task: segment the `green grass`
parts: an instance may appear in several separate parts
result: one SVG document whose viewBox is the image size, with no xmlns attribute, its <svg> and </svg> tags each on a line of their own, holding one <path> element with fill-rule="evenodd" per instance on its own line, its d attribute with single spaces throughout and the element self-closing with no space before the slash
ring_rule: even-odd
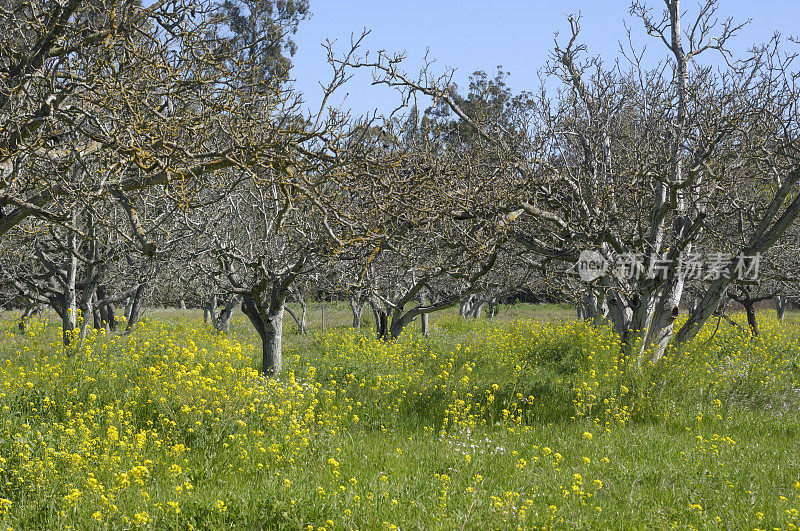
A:
<svg viewBox="0 0 800 531">
<path fill-rule="evenodd" d="M 621 529 L 642 528 L 797 529 L 800 492 L 800 316 L 791 313 L 782 325 L 765 313 L 761 315 L 762 337 L 752 342 L 745 328 L 724 323 L 703 331 L 690 346 L 642 369 L 620 355 L 613 333 L 573 321 L 568 307 L 519 305 L 505 308 L 494 319 L 464 320 L 451 311 L 433 316 L 431 337 L 420 336 L 413 325 L 396 344 L 375 342 L 367 315 L 361 331 L 350 330 L 346 304 L 326 304 L 326 332 L 321 331 L 321 306 L 309 305 L 309 335 L 296 334 L 286 319 L 284 374 L 269 383 L 258 375 L 260 351 L 248 322 L 238 314 L 227 337 L 211 334 L 198 311 L 151 310 L 135 333 L 124 337 L 90 336 L 81 348 L 60 349 L 58 322 L 50 315 L 34 321 L 29 336 L 19 335 L 11 318 L 0 321 L 0 499 L 3 524 L 15 528 L 334 529 L 481 529 L 552 528 Z"/>
</svg>

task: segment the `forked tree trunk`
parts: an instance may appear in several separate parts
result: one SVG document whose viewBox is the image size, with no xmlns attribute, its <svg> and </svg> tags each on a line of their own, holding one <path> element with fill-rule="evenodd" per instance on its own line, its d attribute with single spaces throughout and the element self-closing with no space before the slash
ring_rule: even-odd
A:
<svg viewBox="0 0 800 531">
<path fill-rule="evenodd" d="M 271 377 L 279 373 L 282 369 L 282 323 L 284 311 L 284 300 L 282 296 L 273 297 L 268 306 L 261 304 L 250 295 L 245 295 L 242 300 L 241 309 L 251 322 L 256 330 L 262 342 L 262 372 L 266 377 Z"/>
<path fill-rule="evenodd" d="M 728 290 L 728 296 L 737 303 L 741 304 L 745 311 L 752 337 L 756 338 L 759 334 L 759 330 L 756 313 L 756 304 L 761 301 L 766 299 L 766 296 L 753 296 L 751 289 L 747 286 L 738 286 L 737 288 Z"/>
<path fill-rule="evenodd" d="M 365 301 L 359 297 L 349 299 L 350 306 L 353 316 L 352 327 L 357 329 L 361 327 L 362 316 L 364 307 Z"/>
<path fill-rule="evenodd" d="M 224 304 L 217 317 L 212 321 L 213 328 L 216 333 L 225 333 L 229 332 L 232 315 L 235 308 L 239 303 L 238 298 L 234 297 L 224 303 Z"/>
<path fill-rule="evenodd" d="M 301 297 L 300 301 L 301 307 L 301 312 L 299 316 L 287 305 L 285 305 L 285 311 L 288 312 L 295 322 L 298 328 L 298 332 L 303 335 L 307 334 L 307 305 Z"/>
</svg>

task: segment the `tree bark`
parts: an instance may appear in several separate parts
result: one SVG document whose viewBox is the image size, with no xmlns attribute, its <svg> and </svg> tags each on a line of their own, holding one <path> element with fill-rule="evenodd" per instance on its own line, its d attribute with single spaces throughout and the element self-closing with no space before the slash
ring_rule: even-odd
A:
<svg viewBox="0 0 800 531">
<path fill-rule="evenodd" d="M 77 259 L 77 234 L 71 230 L 68 236 L 66 278 L 65 287 L 63 297 L 62 332 L 62 338 L 64 346 L 69 346 L 72 340 L 72 334 L 77 325 L 77 298 L 76 281 L 78 260 Z"/>
<path fill-rule="evenodd" d="M 498 297 L 496 296 L 491 298 L 487 305 L 487 318 L 493 318 L 497 315 L 498 307 Z"/>
<path fill-rule="evenodd" d="M 209 324 L 209 323 L 213 324 L 217 318 L 218 308 L 217 295 L 213 293 L 208 299 L 204 307 L 204 323 Z"/>
<path fill-rule="evenodd" d="M 134 298 L 132 294 L 125 299 L 125 306 L 123 316 L 125 317 L 126 321 L 129 320 L 133 303 Z"/>
<path fill-rule="evenodd" d="M 236 297 L 232 297 L 231 299 L 225 302 L 221 310 L 212 323 L 213 328 L 216 333 L 225 333 L 229 332 L 232 315 L 235 308 L 239 303 L 238 299 Z"/>
<path fill-rule="evenodd" d="M 19 329 L 21 333 L 27 332 L 29 320 L 34 315 L 39 312 L 39 304 L 31 301 L 26 306 L 21 316 L 19 325 Z"/>
<path fill-rule="evenodd" d="M 473 300 L 470 310 L 469 317 L 475 320 L 479 319 L 482 315 L 483 309 L 486 303 L 483 299 L 476 296 Z"/>
<path fill-rule="evenodd" d="M 460 302 L 459 309 L 459 316 L 467 318 L 471 313 L 473 304 L 475 300 L 476 296 L 474 293 L 463 298 Z"/>
<path fill-rule="evenodd" d="M 281 294 L 274 294 L 268 306 L 261 304 L 253 295 L 245 295 L 242 300 L 241 309 L 251 322 L 256 330 L 262 342 L 262 372 L 266 377 L 271 377 L 279 373 L 282 369 L 282 325 L 284 309 L 284 300 Z"/>
<path fill-rule="evenodd" d="M 128 317 L 125 332 L 129 333 L 138 322 L 141 312 L 141 303 L 144 291 L 146 287 L 146 283 L 141 283 L 132 297 L 130 313 Z"/>
<path fill-rule="evenodd" d="M 645 342 L 653 345 L 652 361 L 656 362 L 663 356 L 672 337 L 674 329 L 674 322 L 679 315 L 679 305 L 683 294 L 684 284 L 683 275 L 675 272 L 665 283 L 662 289 Z"/>
<path fill-rule="evenodd" d="M 577 305 L 577 316 L 579 320 L 594 320 L 598 312 L 598 300 L 597 295 L 593 292 L 588 292 Z"/>
<path fill-rule="evenodd" d="M 115 332 L 118 328 L 118 322 L 116 314 L 116 310 L 113 303 L 109 303 L 103 307 L 103 309 L 105 316 L 106 327 L 109 332 Z"/>
<path fill-rule="evenodd" d="M 783 322 L 784 317 L 789 301 L 789 297 L 782 295 L 777 295 L 774 297 L 774 301 L 778 322 Z"/>
<path fill-rule="evenodd" d="M 752 336 L 755 337 L 759 336 L 759 329 L 755 309 L 755 303 L 751 301 L 748 301 L 743 304 L 745 308 L 748 324 L 750 328 Z"/>
<path fill-rule="evenodd" d="M 108 331 L 115 331 L 117 327 L 115 311 L 113 304 L 109 302 L 104 304 L 98 304 L 95 310 L 97 317 L 95 321 L 95 327 L 98 328 L 103 327 Z M 96 292 L 98 301 L 104 301 L 108 296 L 107 288 L 101 284 L 97 286 Z"/>
<path fill-rule="evenodd" d="M 298 328 L 298 332 L 303 335 L 307 335 L 307 305 L 301 296 L 299 302 L 301 306 L 301 312 L 299 316 L 287 305 L 285 305 L 285 311 L 288 312 L 295 322 Z"/>
<path fill-rule="evenodd" d="M 429 334 L 429 313 L 422 313 L 420 316 L 420 321 L 421 333 L 426 336 L 430 335 Z M 421 293 L 419 297 L 419 305 L 424 306 L 428 304 L 427 297 L 424 293 Z"/>
<path fill-rule="evenodd" d="M 352 327 L 358 329 L 361 327 L 361 323 L 362 319 L 363 309 L 365 302 L 361 297 L 356 297 L 354 298 L 350 298 L 349 302 L 353 316 Z"/>
<path fill-rule="evenodd" d="M 376 337 L 385 341 L 389 340 L 388 316 L 386 310 L 373 301 L 370 302 L 374 317 L 376 330 Z"/>
</svg>

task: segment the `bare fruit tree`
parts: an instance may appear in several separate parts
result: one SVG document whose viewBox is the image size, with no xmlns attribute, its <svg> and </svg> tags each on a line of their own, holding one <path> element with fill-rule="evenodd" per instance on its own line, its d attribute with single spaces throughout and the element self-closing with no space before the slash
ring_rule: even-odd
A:
<svg viewBox="0 0 800 531">
<path fill-rule="evenodd" d="M 679 0 L 666 0 L 663 12 L 654 11 L 637 0 L 630 10 L 665 49 L 664 59 L 653 68 L 646 67 L 642 52 L 629 45 L 624 62 L 607 65 L 598 58 L 586 57 L 578 18 L 569 18 L 569 32 L 564 39 L 558 37 L 545 73 L 561 85 L 554 93 L 545 83 L 539 91 L 525 96 L 515 115 L 517 127 L 509 127 L 495 108 L 472 108 L 452 90 L 452 74 L 437 76 L 427 67 L 415 78 L 400 70 L 403 57 L 380 53 L 375 60 L 362 60 L 357 66 L 373 68 L 377 82 L 400 88 L 409 100 L 413 94 L 427 95 L 446 107 L 460 124 L 474 132 L 476 150 L 481 150 L 486 188 L 456 215 L 483 219 L 504 229 L 509 238 L 542 260 L 576 263 L 582 250 L 595 249 L 609 265 L 607 273 L 592 280 L 591 287 L 627 348 L 658 360 L 672 339 L 678 345 L 692 338 L 718 307 L 742 262 L 768 250 L 795 221 L 800 210 L 797 119 L 798 93 L 791 68 L 793 56 L 783 54 L 776 40 L 735 61 L 725 47 L 742 27 L 730 20 L 718 21 L 716 0 L 702 2 L 692 21 L 682 12 Z M 704 283 L 698 305 L 678 332 L 673 330 L 687 279 L 683 262 L 689 254 L 702 253 L 711 228 L 724 221 L 730 196 L 741 183 L 754 183 L 761 192 L 750 198 L 755 221 L 722 261 L 720 274 Z M 635 259 L 643 271 L 632 273 L 623 262 Z M 715 53 L 719 64 L 715 68 L 699 61 Z"/>
</svg>

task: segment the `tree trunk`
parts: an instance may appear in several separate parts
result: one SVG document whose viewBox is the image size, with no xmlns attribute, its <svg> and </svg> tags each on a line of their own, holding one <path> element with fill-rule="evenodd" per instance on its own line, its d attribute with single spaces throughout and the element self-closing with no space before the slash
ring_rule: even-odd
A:
<svg viewBox="0 0 800 531">
<path fill-rule="evenodd" d="M 38 303 L 33 302 L 29 302 L 26 306 L 24 310 L 20 319 L 19 328 L 20 332 L 23 333 L 27 332 L 29 319 L 39 311 L 39 307 Z"/>
<path fill-rule="evenodd" d="M 480 318 L 484 307 L 486 303 L 482 298 L 475 297 L 475 299 L 473 299 L 469 314 L 469 317 L 476 320 Z"/>
<path fill-rule="evenodd" d="M 420 316 L 421 333 L 426 336 L 430 335 L 429 334 L 429 313 L 422 313 Z M 425 294 L 421 293 L 419 297 L 419 302 L 420 306 L 424 306 L 428 304 L 427 298 Z"/>
<path fill-rule="evenodd" d="M 611 322 L 617 335 L 624 344 L 628 341 L 628 334 L 633 316 L 633 311 L 629 302 L 621 294 L 616 291 L 610 291 L 607 296 L 608 310 L 608 315 Z"/>
<path fill-rule="evenodd" d="M 92 315 L 93 323 L 93 327 L 96 329 L 106 328 L 105 323 L 104 312 L 105 314 L 104 308 L 94 305 L 93 306 Z"/>
<path fill-rule="evenodd" d="M 262 370 L 265 375 L 269 377 L 280 373 L 282 369 L 282 330 L 283 306 L 281 306 L 280 311 L 268 320 L 264 328 L 264 333 L 261 338 L 262 340 Z"/>
<path fill-rule="evenodd" d="M 783 321 L 788 304 L 789 300 L 789 297 L 781 295 L 777 295 L 774 297 L 774 301 L 777 317 L 780 322 L 784 322 Z"/>
<path fill-rule="evenodd" d="M 218 308 L 217 295 L 215 294 L 210 296 L 206 303 L 204 307 L 204 323 L 207 324 L 211 323 L 213 327 L 213 324 L 218 316 Z"/>
<path fill-rule="evenodd" d="M 72 340 L 72 334 L 77 325 L 77 292 L 76 287 L 77 265 L 77 234 L 71 230 L 68 236 L 68 251 L 65 287 L 63 297 L 62 332 L 62 338 L 64 346 L 69 346 Z"/>
<path fill-rule="evenodd" d="M 107 331 L 114 332 L 118 329 L 118 322 L 116 314 L 116 310 L 114 304 L 110 303 L 102 307 L 105 314 L 105 319 Z"/>
<path fill-rule="evenodd" d="M 493 318 L 497 315 L 498 309 L 498 297 L 496 296 L 491 298 L 487 304 L 487 318 Z"/>
<path fill-rule="evenodd" d="M 674 322 L 679 315 L 679 305 L 683 294 L 684 280 L 682 275 L 676 273 L 666 281 L 662 289 L 661 297 L 656 306 L 654 315 L 644 343 L 653 345 L 652 361 L 656 362 L 663 356 L 672 337 L 674 329 Z"/>
<path fill-rule="evenodd" d="M 301 315 L 298 324 L 301 334 L 307 334 L 307 305 L 303 297 L 299 295 L 299 303 L 301 306 Z"/>
<path fill-rule="evenodd" d="M 745 301 L 743 305 L 745 309 L 749 326 L 753 337 L 759 336 L 759 331 L 758 324 L 756 316 L 755 307 L 755 303 L 752 301 Z"/>
<path fill-rule="evenodd" d="M 262 342 L 262 372 L 266 377 L 271 377 L 279 373 L 282 369 L 282 324 L 284 309 L 284 300 L 280 294 L 275 294 L 268 307 L 258 303 L 251 295 L 245 295 L 242 300 L 241 309 L 251 322 L 259 335 Z"/>
<path fill-rule="evenodd" d="M 371 301 L 370 304 L 371 305 L 374 317 L 376 330 L 376 337 L 385 341 L 389 341 L 388 316 L 386 310 L 382 308 L 375 302 Z"/>
<path fill-rule="evenodd" d="M 123 315 L 127 322 L 131 314 L 131 311 L 134 299 L 133 295 L 129 296 L 125 299 L 125 306 Z"/>
<path fill-rule="evenodd" d="M 130 313 L 128 317 L 125 332 L 129 333 L 138 322 L 141 312 L 141 303 L 144 291 L 146 287 L 146 283 L 141 283 L 132 298 Z"/>
<path fill-rule="evenodd" d="M 591 320 L 593 321 L 598 313 L 598 299 L 596 294 L 592 292 L 588 292 L 577 304 L 577 319 L 586 321 Z"/>
<path fill-rule="evenodd" d="M 364 301 L 359 297 L 355 298 L 351 298 L 349 302 L 353 316 L 352 327 L 358 329 L 361 327 L 362 315 L 363 313 Z"/>
<path fill-rule="evenodd" d="M 396 314 L 395 315 L 393 311 L 393 316 L 389 325 L 388 335 L 387 339 L 395 340 L 398 339 L 402 332 L 409 323 L 410 322 L 407 318 L 408 313 L 404 315 L 402 311 L 401 311 Z"/>
<path fill-rule="evenodd" d="M 298 328 L 298 332 L 303 335 L 307 334 L 307 305 L 301 297 L 300 301 L 301 307 L 301 313 L 299 317 L 288 305 L 285 305 L 285 311 L 288 312 L 295 322 Z"/>
<path fill-rule="evenodd" d="M 94 318 L 95 314 L 94 299 L 94 291 L 91 287 L 84 291 L 82 312 L 84 317 L 80 326 L 80 343 L 82 346 L 88 332 L 90 317 L 92 320 L 92 327 L 98 329 L 99 329 L 99 324 Z"/>
<path fill-rule="evenodd" d="M 96 328 L 100 328 L 101 325 L 108 331 L 115 331 L 117 326 L 116 321 L 115 309 L 112 303 L 107 303 L 99 305 L 95 311 L 98 316 L 100 322 L 96 324 Z M 98 285 L 96 292 L 98 301 L 102 301 L 107 298 L 108 294 L 105 285 Z"/>
<path fill-rule="evenodd" d="M 237 298 L 235 296 L 226 302 L 225 302 L 218 316 L 213 320 L 212 324 L 213 328 L 216 333 L 225 333 L 229 332 L 232 315 L 235 308 L 239 303 Z"/>
<path fill-rule="evenodd" d="M 459 310 L 459 315 L 465 318 L 469 316 L 472 310 L 472 306 L 476 297 L 475 294 L 471 294 L 468 296 L 463 298 L 460 303 Z"/>
</svg>

